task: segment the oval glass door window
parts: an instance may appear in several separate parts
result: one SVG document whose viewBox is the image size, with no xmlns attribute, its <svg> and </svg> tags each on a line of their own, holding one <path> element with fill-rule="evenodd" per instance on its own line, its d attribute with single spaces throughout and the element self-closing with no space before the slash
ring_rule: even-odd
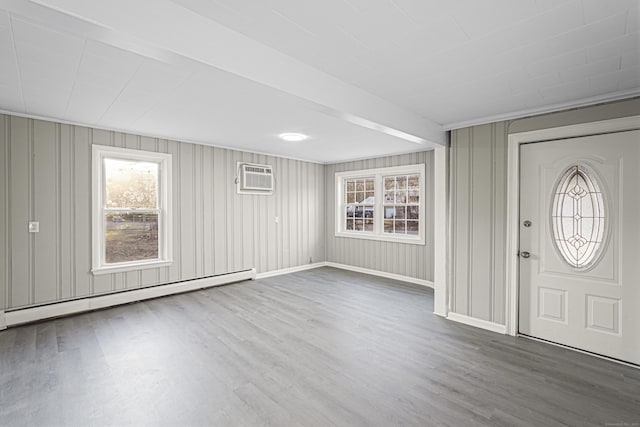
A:
<svg viewBox="0 0 640 427">
<path fill-rule="evenodd" d="M 603 242 L 607 217 L 602 190 L 594 173 L 586 165 L 573 165 L 564 172 L 555 189 L 551 215 L 553 237 L 556 247 L 566 263 L 575 268 L 581 269 L 590 267 L 597 259 Z"/>
</svg>

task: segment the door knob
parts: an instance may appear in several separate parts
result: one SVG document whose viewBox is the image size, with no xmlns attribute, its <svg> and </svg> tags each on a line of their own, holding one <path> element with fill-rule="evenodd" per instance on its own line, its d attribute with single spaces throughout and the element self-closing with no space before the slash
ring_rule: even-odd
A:
<svg viewBox="0 0 640 427">
<path fill-rule="evenodd" d="M 523 258 L 528 258 L 530 257 L 530 253 L 525 251 L 524 251 L 520 253 L 520 256 Z"/>
</svg>

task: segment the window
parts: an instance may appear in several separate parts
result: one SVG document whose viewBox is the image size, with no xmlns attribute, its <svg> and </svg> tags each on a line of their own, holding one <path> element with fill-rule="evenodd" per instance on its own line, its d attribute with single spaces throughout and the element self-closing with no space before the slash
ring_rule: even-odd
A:
<svg viewBox="0 0 640 427">
<path fill-rule="evenodd" d="M 397 234 L 418 235 L 420 229 L 419 225 L 420 213 L 420 176 L 416 174 L 408 175 L 384 176 L 384 233 L 393 234 Z"/>
<path fill-rule="evenodd" d="M 171 263 L 170 203 L 171 199 L 171 155 L 112 147 L 93 145 L 93 274 L 102 274 L 163 266 Z"/>
<path fill-rule="evenodd" d="M 336 173 L 336 236 L 424 244 L 425 240 L 424 182 L 424 164 Z"/>
<path fill-rule="evenodd" d="M 345 180 L 345 195 L 346 199 L 345 208 L 346 216 L 345 229 L 349 231 L 360 232 L 369 232 L 373 231 L 373 221 L 375 204 L 374 203 L 375 199 L 374 186 L 375 177 L 367 177 L 358 179 L 349 179 Z"/>
</svg>

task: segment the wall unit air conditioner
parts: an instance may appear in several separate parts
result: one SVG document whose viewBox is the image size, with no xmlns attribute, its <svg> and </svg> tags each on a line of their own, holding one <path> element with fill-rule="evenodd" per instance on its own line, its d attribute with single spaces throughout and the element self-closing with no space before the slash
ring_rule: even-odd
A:
<svg viewBox="0 0 640 427">
<path fill-rule="evenodd" d="M 238 167 L 239 175 L 236 181 L 237 183 L 237 190 L 239 194 L 261 194 L 268 195 L 273 193 L 274 183 L 273 172 L 273 168 L 268 165 L 253 164 L 245 163 L 238 163 Z"/>
</svg>

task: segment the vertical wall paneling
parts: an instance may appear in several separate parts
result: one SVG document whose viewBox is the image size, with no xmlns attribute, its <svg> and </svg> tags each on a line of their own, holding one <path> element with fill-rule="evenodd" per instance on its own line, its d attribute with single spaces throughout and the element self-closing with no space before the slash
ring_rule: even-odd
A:
<svg viewBox="0 0 640 427">
<path fill-rule="evenodd" d="M 193 237 L 194 254 L 200 254 L 200 256 L 194 256 L 194 277 L 204 277 L 204 254 L 203 247 L 204 237 L 203 233 L 204 225 L 204 218 L 202 210 L 203 203 L 202 182 L 203 178 L 201 158 L 203 154 L 202 145 L 192 145 L 193 149 L 191 162 L 192 162 L 193 195 L 192 198 L 193 202 L 191 215 L 194 226 Z"/>
<path fill-rule="evenodd" d="M 226 248 L 229 252 L 228 263 L 228 270 L 233 271 L 236 267 L 235 263 L 238 257 L 235 251 L 236 241 L 235 237 L 237 232 L 235 228 L 236 221 L 234 215 L 239 214 L 238 210 L 238 206 L 235 206 L 237 199 L 234 198 L 235 187 L 228 185 L 229 176 L 237 176 L 237 168 L 233 154 L 230 150 L 225 150 L 225 174 L 222 179 L 222 185 L 224 185 L 226 198 L 227 213 Z"/>
<path fill-rule="evenodd" d="M 214 249 L 214 271 L 232 271 L 229 269 L 228 254 L 227 233 L 229 228 L 227 210 L 229 207 L 227 200 L 227 189 L 226 182 L 228 175 L 226 169 L 225 150 L 218 149 L 214 148 L 212 153 L 213 159 L 213 180 L 212 185 L 214 190 L 213 205 L 214 231 L 212 236 Z"/>
<path fill-rule="evenodd" d="M 59 277 L 60 283 L 59 298 L 62 299 L 70 298 L 73 294 L 73 277 L 72 272 L 74 268 L 72 253 L 72 230 L 74 226 L 72 213 L 73 209 L 72 202 L 72 171 L 71 154 L 72 146 L 71 142 L 72 138 L 72 127 L 67 125 L 60 125 L 59 166 L 59 196 L 58 200 L 59 208 L 59 253 L 58 264 L 60 272 Z"/>
<path fill-rule="evenodd" d="M 179 240 L 181 250 L 180 252 L 181 278 L 191 278 L 196 277 L 195 225 L 194 222 L 195 198 L 194 187 L 195 183 L 193 159 L 194 159 L 193 145 L 189 144 L 179 144 L 179 166 L 180 198 L 178 202 L 181 207 L 179 210 L 180 214 L 179 230 L 175 235 Z"/>
<path fill-rule="evenodd" d="M 425 151 L 415 153 L 327 165 L 325 172 L 325 180 L 326 208 L 325 217 L 326 253 L 327 261 L 397 274 L 429 281 L 433 280 L 433 160 L 433 151 Z M 423 163 L 426 167 L 425 180 L 426 216 L 426 245 L 418 245 L 339 237 L 335 237 L 335 173 L 344 171 L 413 164 Z"/>
<path fill-rule="evenodd" d="M 468 147 L 467 154 L 468 163 L 467 164 L 467 188 L 469 189 L 466 194 L 467 198 L 467 209 L 468 215 L 466 218 L 468 230 L 472 230 L 474 219 L 474 206 L 473 202 L 474 198 L 474 193 L 473 189 L 474 185 L 473 178 L 474 167 L 473 160 L 473 139 L 474 129 L 470 129 L 470 143 Z M 468 242 L 466 249 L 467 271 L 467 289 L 466 289 L 468 298 L 465 305 L 465 311 L 471 315 L 471 306 L 470 302 L 473 297 L 473 293 L 472 284 L 474 279 L 472 275 L 473 270 L 472 265 L 473 256 L 474 238 L 473 234 L 469 233 L 467 236 Z"/>
<path fill-rule="evenodd" d="M 300 218 L 298 210 L 299 204 L 298 198 L 299 199 L 300 184 L 297 165 L 293 165 L 292 171 L 292 177 L 289 182 L 296 187 L 297 191 L 291 192 L 291 202 L 289 205 L 290 218 Z M 290 229 L 290 241 L 291 255 L 292 261 L 300 252 L 300 240 L 295 239 L 297 232 L 299 221 L 290 221 L 288 225 Z M 290 265 L 292 265 L 291 261 Z"/>
<path fill-rule="evenodd" d="M 259 222 L 261 216 L 265 215 L 265 213 L 262 209 L 262 203 L 265 197 L 257 197 L 252 200 L 252 209 L 254 213 L 250 218 L 251 220 L 251 226 L 254 234 L 260 234 L 258 241 L 262 241 L 264 234 L 264 230 L 260 226 Z M 264 261 L 259 256 L 259 248 L 255 245 L 250 245 L 249 249 L 256 268 L 263 268 Z M 263 164 L 265 160 L 262 156 L 257 156 L 254 160 L 258 163 Z"/>
<path fill-rule="evenodd" d="M 169 276 L 169 281 L 174 282 L 178 281 L 183 277 L 182 270 L 182 249 L 181 238 L 182 240 L 181 220 L 182 208 L 175 209 L 172 216 L 173 248 L 173 262 L 170 267 Z M 172 187 L 173 204 L 182 207 L 182 202 L 183 196 L 181 192 L 181 166 L 180 145 L 174 141 L 168 141 L 168 153 L 172 155 Z"/>
<path fill-rule="evenodd" d="M 487 319 L 492 317 L 491 309 L 492 305 L 491 297 L 492 279 L 492 231 L 494 218 L 492 202 L 495 191 L 475 197 L 476 193 L 473 188 L 493 188 L 491 176 L 493 171 L 493 143 L 491 138 L 495 125 L 485 125 L 474 128 L 472 134 L 471 166 L 470 199 L 471 208 L 470 223 L 470 229 L 475 231 L 470 236 L 471 242 L 469 254 L 470 269 L 473 273 L 468 282 L 474 286 L 469 287 L 470 298 L 479 303 L 468 307 L 468 311 L 472 317 Z M 489 141 L 484 146 L 475 147 L 474 141 Z"/>
<path fill-rule="evenodd" d="M 453 311 L 462 314 L 468 315 L 468 301 L 469 277 L 468 252 L 470 247 L 469 230 L 469 219 L 470 215 L 469 196 L 470 191 L 469 166 L 470 159 L 469 154 L 470 148 L 468 139 L 471 132 L 467 129 L 456 136 L 458 144 L 453 149 L 452 153 L 457 165 L 456 174 L 452 176 L 452 210 L 455 216 L 453 226 L 456 230 L 453 256 L 454 274 L 457 280 L 457 285 L 455 289 L 455 298 L 453 302 Z"/>
<path fill-rule="evenodd" d="M 4 115 L 0 115 L 0 214 L 0 310 L 16 308 L 226 273 L 254 267 L 260 272 L 307 264 L 310 256 L 317 262 L 324 261 L 324 193 L 325 167 L 317 164 L 205 146 Z M 169 267 L 93 276 L 91 270 L 91 144 L 97 144 L 171 153 L 173 157 L 173 264 Z M 276 189 L 272 196 L 236 194 L 234 181 L 238 161 L 273 165 L 276 178 Z M 40 221 L 40 233 L 28 233 L 28 220 Z"/>
<path fill-rule="evenodd" d="M 8 285 L 11 276 L 9 255 L 11 250 L 9 200 L 10 178 L 11 170 L 9 158 L 11 158 L 9 141 L 10 139 L 9 133 L 10 125 L 8 116 L 0 116 L 0 310 L 7 306 L 8 295 Z"/>
<path fill-rule="evenodd" d="M 240 239 L 237 246 L 239 250 L 241 262 L 239 269 L 243 269 L 253 265 L 253 246 L 252 242 L 253 226 L 253 219 L 254 214 L 260 214 L 253 209 L 254 202 L 258 195 L 247 195 L 247 197 L 239 197 L 237 198 L 240 202 L 241 221 L 238 221 L 240 228 Z M 250 163 L 256 160 L 251 159 L 249 153 L 241 152 L 240 155 L 240 161 Z"/>
<path fill-rule="evenodd" d="M 506 289 L 505 266 L 507 175 L 507 143 L 509 134 L 637 115 L 640 110 L 640 98 L 628 100 L 531 117 L 508 122 L 500 122 L 452 131 L 452 141 L 450 161 L 451 217 L 451 272 L 450 307 L 452 312 L 500 324 L 505 323 L 505 299 Z"/>
<path fill-rule="evenodd" d="M 447 287 L 447 312 L 456 312 L 456 292 L 457 286 L 454 285 L 452 278 L 456 269 L 455 247 L 454 243 L 458 233 L 453 232 L 457 223 L 457 217 L 456 200 L 457 192 L 454 186 L 455 183 L 454 178 L 458 175 L 457 168 L 458 164 L 457 159 L 457 153 L 459 145 L 458 138 L 460 132 L 452 131 L 450 137 L 451 145 L 449 155 L 449 174 L 448 178 L 449 188 L 449 227 L 451 231 L 448 237 L 451 240 L 448 245 L 447 252 L 447 258 L 449 262 L 447 273 L 450 281 Z"/>
<path fill-rule="evenodd" d="M 504 177 L 497 175 L 506 173 L 506 159 L 504 155 L 506 148 L 506 137 L 503 124 L 495 123 L 456 131 L 452 139 L 451 176 L 452 185 L 453 277 L 455 285 L 452 291 L 452 311 L 485 320 L 496 322 L 503 318 L 503 298 L 500 294 L 503 286 L 500 281 L 503 275 L 499 268 L 502 240 L 504 236 L 504 206 L 497 203 L 504 200 L 506 190 Z"/>
<path fill-rule="evenodd" d="M 30 282 L 29 271 L 30 249 L 29 245 L 30 237 L 27 231 L 27 223 L 30 219 L 29 204 L 30 194 L 29 190 L 30 186 L 29 168 L 26 166 L 31 163 L 29 155 L 29 120 L 15 117 L 10 120 L 10 149 L 11 157 L 9 161 L 12 165 L 10 178 L 11 188 L 9 204 L 11 222 L 10 226 L 11 238 L 11 246 L 7 255 L 11 258 L 11 269 L 12 273 L 11 283 L 21 283 L 20 287 L 10 287 L 8 304 L 17 306 L 30 304 Z"/>
<path fill-rule="evenodd" d="M 279 226 L 281 233 L 281 239 L 283 243 L 282 247 L 282 253 L 281 262 L 279 268 L 285 268 L 289 266 L 289 232 L 287 222 L 289 220 L 288 215 L 289 197 L 283 190 L 280 207 L 280 219 Z M 284 167 L 287 162 L 287 159 L 280 159 L 280 166 L 281 174 L 280 178 L 281 188 L 284 188 L 288 179 L 287 169 Z"/>
<path fill-rule="evenodd" d="M 505 177 L 507 173 L 507 125 L 504 121 L 495 125 L 493 134 L 494 154 L 493 160 L 494 164 L 493 183 L 493 207 L 492 238 L 493 247 L 492 252 L 493 259 L 492 272 L 492 282 L 493 322 L 503 324 L 505 320 L 505 299 L 506 295 L 505 268 L 503 262 L 505 258 L 506 224 L 507 208 L 507 183 Z"/>
<path fill-rule="evenodd" d="M 231 192 L 231 200 L 234 214 L 232 218 L 233 228 L 233 234 L 232 236 L 234 252 L 234 261 L 233 270 L 241 270 L 244 263 L 243 232 L 243 222 L 245 213 L 244 208 L 244 203 L 247 197 L 234 197 L 235 191 L 235 187 L 232 187 Z M 231 151 L 232 163 L 234 170 L 234 175 L 238 174 L 237 162 L 242 161 L 243 153 Z"/>
<path fill-rule="evenodd" d="M 332 232 L 332 229 L 328 228 L 327 223 L 327 217 L 324 212 L 319 209 L 316 212 L 318 216 L 316 222 L 317 229 L 316 234 L 316 242 L 314 242 L 314 248 L 318 248 L 317 241 L 321 242 L 322 244 L 321 248 L 322 252 L 316 252 L 317 257 L 316 261 L 322 261 L 326 260 L 326 244 L 328 235 Z M 322 198 L 324 204 L 326 205 L 326 199 L 325 197 L 326 193 L 325 178 L 326 168 L 316 166 L 316 181 L 318 184 L 316 198 L 318 197 Z"/>
<path fill-rule="evenodd" d="M 213 238 L 214 221 L 213 214 L 213 165 L 212 156 L 213 148 L 203 146 L 198 160 L 201 173 L 200 186 L 200 197 L 199 215 L 202 219 L 202 238 L 200 239 L 201 251 L 203 259 L 201 275 L 205 276 L 214 271 Z"/>
<path fill-rule="evenodd" d="M 315 231 L 312 226 L 316 219 L 316 213 L 314 209 L 306 212 L 303 212 L 305 223 L 304 233 L 306 238 L 305 244 L 305 248 L 312 262 L 315 258 L 312 250 L 311 243 L 315 237 Z M 304 174 L 307 180 L 304 194 L 305 200 L 305 206 L 309 206 L 311 198 L 314 196 L 314 192 L 317 191 L 317 185 L 315 181 L 315 171 L 311 170 Z"/>
<path fill-rule="evenodd" d="M 90 243 L 91 229 L 91 143 L 93 136 L 93 129 L 76 127 L 73 151 L 74 155 L 74 196 L 75 252 L 74 257 L 75 261 L 76 291 L 74 298 L 93 294 L 93 277 L 90 273 L 91 267 L 91 247 Z"/>
<path fill-rule="evenodd" d="M 57 266 L 58 248 L 58 211 L 57 206 L 59 198 L 57 183 L 57 169 L 60 165 L 57 161 L 57 147 L 59 143 L 58 134 L 59 125 L 51 122 L 33 121 L 32 148 L 32 165 L 31 169 L 32 181 L 31 191 L 32 219 L 39 222 L 40 228 L 39 233 L 32 233 L 32 277 L 33 298 L 29 303 L 39 303 L 59 299 Z M 35 287 L 35 283 L 41 283 L 44 285 Z"/>
<path fill-rule="evenodd" d="M 27 154 L 29 161 L 27 165 L 28 182 L 27 189 L 27 216 L 28 220 L 35 220 L 35 178 L 34 161 L 35 157 L 34 148 L 34 122 L 28 121 Z M 27 262 L 28 274 L 28 299 L 30 305 L 35 301 L 35 259 L 34 243 L 36 235 L 31 232 L 28 236 L 28 258 Z"/>
</svg>

